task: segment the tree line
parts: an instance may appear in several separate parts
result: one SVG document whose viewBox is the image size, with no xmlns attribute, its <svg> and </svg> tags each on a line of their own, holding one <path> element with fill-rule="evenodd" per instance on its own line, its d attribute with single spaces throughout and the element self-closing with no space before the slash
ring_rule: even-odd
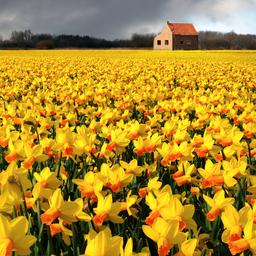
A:
<svg viewBox="0 0 256 256">
<path fill-rule="evenodd" d="M 0 49 L 38 49 L 71 48 L 95 48 L 99 49 L 110 48 L 152 48 L 153 44 L 154 34 L 134 34 L 128 39 L 123 39 L 109 40 L 91 37 L 86 35 L 85 36 L 77 35 L 69 35 L 33 34 L 29 29 L 24 31 L 13 31 L 11 34 L 10 39 L 4 40 L 0 35 Z M 220 32 L 202 31 L 199 34 L 199 49 L 256 49 L 256 35 L 249 35 L 237 34 L 233 32 L 224 33 Z"/>
</svg>

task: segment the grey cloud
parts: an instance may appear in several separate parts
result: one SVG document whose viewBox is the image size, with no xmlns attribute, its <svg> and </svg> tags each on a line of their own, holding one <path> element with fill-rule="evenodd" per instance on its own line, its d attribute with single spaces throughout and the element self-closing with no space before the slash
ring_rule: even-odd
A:
<svg viewBox="0 0 256 256">
<path fill-rule="evenodd" d="M 62 34 L 60 33 L 87 35 L 111 39 L 129 37 L 132 32 L 152 32 L 157 33 L 162 27 L 164 23 L 168 20 L 179 22 L 193 22 L 201 28 L 206 29 L 208 24 L 217 24 L 221 23 L 225 28 L 225 24 L 229 24 L 240 12 L 248 10 L 256 10 L 256 0 L 157 0 L 56 0 L 0 0 L 0 33 L 6 37 L 10 35 L 12 30 L 30 29 L 35 33 L 43 33 Z M 241 20 L 246 19 L 241 13 Z"/>
</svg>

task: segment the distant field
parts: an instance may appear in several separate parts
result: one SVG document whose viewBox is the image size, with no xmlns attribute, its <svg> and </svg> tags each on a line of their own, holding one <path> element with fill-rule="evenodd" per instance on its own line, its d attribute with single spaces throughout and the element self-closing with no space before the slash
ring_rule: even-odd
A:
<svg viewBox="0 0 256 256">
<path fill-rule="evenodd" d="M 0 51 L 0 255 L 74 255 L 97 256 L 151 256 L 234 255 L 256 255 L 256 98 L 256 51 L 176 51 L 130 50 L 76 50 L 20 51 Z"/>
</svg>

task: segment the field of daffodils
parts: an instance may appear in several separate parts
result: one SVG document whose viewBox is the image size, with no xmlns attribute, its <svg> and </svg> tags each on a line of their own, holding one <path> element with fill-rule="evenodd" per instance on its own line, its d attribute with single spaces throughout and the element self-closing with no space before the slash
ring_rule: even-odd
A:
<svg viewBox="0 0 256 256">
<path fill-rule="evenodd" d="M 93 51 L 61 50 L 55 51 L 0 51 L 0 256 L 32 255 L 136 256 L 197 256 L 256 255 L 256 51 L 205 51 L 185 52 L 114 50 Z"/>
</svg>

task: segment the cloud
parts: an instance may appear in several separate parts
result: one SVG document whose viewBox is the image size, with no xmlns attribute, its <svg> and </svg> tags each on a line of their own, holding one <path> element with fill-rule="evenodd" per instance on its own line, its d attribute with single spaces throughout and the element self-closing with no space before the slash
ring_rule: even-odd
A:
<svg viewBox="0 0 256 256">
<path fill-rule="evenodd" d="M 18 30 L 31 29 L 33 33 L 72 34 L 89 35 L 108 39 L 121 38 L 125 38 L 136 32 L 143 33 L 158 33 L 167 20 L 178 22 L 193 22 L 199 30 L 218 30 L 227 31 L 234 30 L 240 33 L 256 33 L 256 29 L 252 22 L 256 20 L 256 0 L 157 0 L 71 0 L 0 0 L 0 32 L 4 37 L 8 37 L 13 30 Z"/>
</svg>

